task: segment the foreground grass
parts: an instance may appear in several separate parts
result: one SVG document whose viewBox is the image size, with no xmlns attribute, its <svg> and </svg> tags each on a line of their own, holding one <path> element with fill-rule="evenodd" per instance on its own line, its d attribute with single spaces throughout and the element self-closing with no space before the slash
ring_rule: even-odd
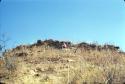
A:
<svg viewBox="0 0 125 84">
<path fill-rule="evenodd" d="M 125 82 L 125 55 L 121 53 L 114 51 L 107 50 L 99 51 L 93 50 L 87 51 L 83 51 L 79 50 L 75 53 L 74 54 L 74 49 L 62 50 L 61 50 L 50 48 L 45 49 L 42 45 L 41 47 L 34 47 L 30 49 L 26 48 L 24 50 L 24 48 L 17 50 L 12 50 L 6 53 L 5 56 L 5 57 L 10 61 L 5 64 L 2 64 L 0 74 L 1 72 L 1 81 L 5 82 L 7 84 L 124 84 Z M 10 69 L 7 68 L 6 65 L 10 66 L 13 65 L 13 67 L 10 67 Z M 20 53 L 27 53 L 25 54 L 21 54 L 20 56 Z"/>
</svg>

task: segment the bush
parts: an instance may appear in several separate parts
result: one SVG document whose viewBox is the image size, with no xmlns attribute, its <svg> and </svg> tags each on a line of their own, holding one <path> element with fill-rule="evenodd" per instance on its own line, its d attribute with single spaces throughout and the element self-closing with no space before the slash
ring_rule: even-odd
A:
<svg viewBox="0 0 125 84">
<path fill-rule="evenodd" d="M 41 40 L 37 40 L 37 44 L 41 44 L 43 42 Z"/>
<path fill-rule="evenodd" d="M 4 61 L 5 59 L 5 67 L 10 71 L 14 71 L 16 68 L 16 61 L 15 63 L 16 60 L 14 56 L 12 57 L 5 57 Z"/>
</svg>

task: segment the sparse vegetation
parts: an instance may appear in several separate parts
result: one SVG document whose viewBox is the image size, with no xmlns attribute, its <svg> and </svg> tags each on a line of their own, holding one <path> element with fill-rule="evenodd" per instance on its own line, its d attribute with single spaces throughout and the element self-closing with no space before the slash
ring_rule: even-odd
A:
<svg viewBox="0 0 125 84">
<path fill-rule="evenodd" d="M 89 44 L 85 43 L 80 46 L 76 45 L 73 45 L 69 47 L 65 50 L 66 49 L 60 49 L 57 44 L 53 43 L 54 42 L 58 42 L 51 40 L 50 44 L 48 40 L 46 41 L 49 47 L 46 48 L 43 43 L 45 41 L 42 41 L 38 40 L 36 44 L 26 46 L 19 46 L 9 51 L 4 54 L 5 56 L 4 63 L 2 63 L 0 74 L 0 81 L 2 81 L 7 84 L 124 84 L 125 82 L 125 56 L 124 52 L 122 52 L 114 46 L 113 45 L 111 46 L 107 45 L 108 47 L 103 46 L 95 44 Z M 8 71 L 14 72 L 6 76 L 5 73 L 7 74 Z M 60 42 L 58 41 L 59 46 L 60 46 Z M 39 45 L 37 45 L 38 42 Z M 6 66 L 6 68 L 3 67 Z M 55 46 L 57 47 L 52 47 Z"/>
</svg>

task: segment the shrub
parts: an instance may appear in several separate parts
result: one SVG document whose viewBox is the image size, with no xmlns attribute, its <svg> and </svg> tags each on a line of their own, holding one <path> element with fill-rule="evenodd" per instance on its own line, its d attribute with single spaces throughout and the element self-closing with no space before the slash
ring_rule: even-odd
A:
<svg viewBox="0 0 125 84">
<path fill-rule="evenodd" d="M 5 59 L 5 67 L 8 69 L 6 70 L 13 71 L 16 69 L 16 61 L 15 63 L 16 60 L 14 56 L 12 57 L 5 57 L 4 61 Z"/>
</svg>

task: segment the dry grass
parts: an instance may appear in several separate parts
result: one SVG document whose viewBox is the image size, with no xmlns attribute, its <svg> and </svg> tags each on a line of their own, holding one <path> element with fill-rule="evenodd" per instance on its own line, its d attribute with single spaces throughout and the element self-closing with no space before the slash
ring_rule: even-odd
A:
<svg viewBox="0 0 125 84">
<path fill-rule="evenodd" d="M 95 51 L 87 51 L 79 52 L 79 51 L 75 53 L 73 51 L 75 50 L 71 49 L 65 50 L 61 50 L 50 48 L 45 48 L 41 46 L 42 47 L 34 47 L 31 49 L 26 48 L 26 49 L 15 50 L 7 52 L 6 55 L 7 58 L 15 56 L 16 61 L 15 59 L 14 61 L 16 69 L 13 72 L 15 72 L 8 75 L 9 79 L 5 78 L 1 78 L 1 81 L 3 81 L 7 84 L 121 84 L 125 83 L 125 55 L 117 52 L 107 51 L 108 50 L 99 51 L 93 50 Z M 26 53 L 24 54 L 23 54 L 19 56 L 20 53 Z"/>
</svg>

